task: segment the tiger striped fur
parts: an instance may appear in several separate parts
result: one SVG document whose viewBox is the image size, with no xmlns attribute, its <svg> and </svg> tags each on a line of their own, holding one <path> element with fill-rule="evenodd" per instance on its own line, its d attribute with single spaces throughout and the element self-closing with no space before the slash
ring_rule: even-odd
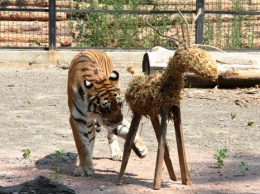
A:
<svg viewBox="0 0 260 194">
<path fill-rule="evenodd" d="M 119 78 L 119 73 L 113 70 L 112 62 L 103 51 L 88 49 L 77 54 L 71 62 L 68 74 L 68 103 L 70 111 L 70 123 L 79 157 L 79 166 L 74 171 L 74 176 L 88 176 L 94 174 L 93 155 L 93 151 L 96 132 L 100 131 L 102 125 L 107 129 L 107 136 L 111 152 L 111 156 L 113 160 L 122 160 L 122 154 L 117 140 L 117 136 L 126 139 L 129 129 L 129 122 L 124 119 L 121 111 L 122 101 L 120 95 L 120 90 L 118 86 Z M 141 158 L 145 157 L 147 153 L 147 149 L 139 135 L 136 135 L 133 151 Z"/>
</svg>

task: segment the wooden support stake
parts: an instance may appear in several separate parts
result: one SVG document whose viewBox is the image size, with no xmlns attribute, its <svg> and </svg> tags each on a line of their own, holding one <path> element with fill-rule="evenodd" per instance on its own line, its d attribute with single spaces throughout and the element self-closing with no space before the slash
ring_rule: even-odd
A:
<svg viewBox="0 0 260 194">
<path fill-rule="evenodd" d="M 123 158 L 122 160 L 120 172 L 118 178 L 117 184 L 120 185 L 122 184 L 122 181 L 124 174 L 129 158 L 134 141 L 138 128 L 141 119 L 141 115 L 137 113 L 134 112 L 130 127 L 129 132 L 126 139 L 124 146 Z"/>
<path fill-rule="evenodd" d="M 178 151 L 180 168 L 181 172 L 182 184 L 186 185 L 190 185 L 190 179 L 187 166 L 185 150 L 183 136 L 181 118 L 180 107 L 176 106 L 172 106 L 172 111 L 174 115 L 174 122 L 176 137 L 177 147 Z"/>
<path fill-rule="evenodd" d="M 166 138 L 165 144 L 165 148 L 164 159 L 167 169 L 169 173 L 170 179 L 174 181 L 178 181 L 177 180 L 172 163 L 170 156 L 170 151 L 167 140 Z M 150 116 L 151 121 L 156 135 L 156 137 L 158 141 L 158 143 L 160 138 L 161 132 L 161 126 L 159 122 L 158 116 L 154 115 L 155 116 Z"/>
<path fill-rule="evenodd" d="M 161 135 L 159 141 L 158 149 L 157 154 L 157 158 L 155 172 L 154 180 L 154 184 L 153 188 L 156 190 L 159 190 L 161 187 L 161 181 L 162 173 L 163 161 L 165 150 L 166 135 L 167 131 L 167 123 L 166 121 L 168 114 L 169 109 L 167 108 L 165 108 L 162 113 L 161 124 Z"/>
</svg>

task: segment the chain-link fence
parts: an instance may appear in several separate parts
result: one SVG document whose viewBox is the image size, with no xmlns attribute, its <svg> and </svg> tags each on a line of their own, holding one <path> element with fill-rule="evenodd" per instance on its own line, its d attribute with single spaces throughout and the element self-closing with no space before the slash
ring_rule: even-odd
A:
<svg viewBox="0 0 260 194">
<path fill-rule="evenodd" d="M 210 0 L 206 1 L 200 0 L 137 0 L 133 1 L 129 0 L 58 0 L 54 1 L 50 0 L 0 0 L 0 48 L 50 48 L 54 49 L 75 48 L 82 48 L 131 49 L 145 49 L 160 45 L 167 48 L 175 48 L 179 45 L 170 38 L 163 38 L 152 30 L 145 22 L 145 18 L 163 34 L 170 37 L 182 38 L 180 25 L 181 20 L 175 8 L 178 7 L 183 13 L 186 20 L 191 24 L 193 16 L 198 10 L 198 4 L 202 4 L 203 7 L 202 20 L 198 20 L 193 30 L 190 30 L 194 42 L 208 44 L 225 49 L 260 48 L 260 0 Z"/>
</svg>

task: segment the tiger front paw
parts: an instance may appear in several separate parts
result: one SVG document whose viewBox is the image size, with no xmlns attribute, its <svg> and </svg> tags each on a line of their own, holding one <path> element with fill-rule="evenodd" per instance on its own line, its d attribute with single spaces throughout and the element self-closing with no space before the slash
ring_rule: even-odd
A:
<svg viewBox="0 0 260 194">
<path fill-rule="evenodd" d="M 89 167 L 90 166 L 85 166 L 83 167 L 79 167 L 75 168 L 74 172 L 74 176 L 92 176 L 94 173 L 94 168 L 93 166 Z"/>
<path fill-rule="evenodd" d="M 111 159 L 115 161 L 121 161 L 122 159 L 123 154 L 122 154 L 121 150 L 117 151 L 116 151 L 111 154 Z"/>
</svg>

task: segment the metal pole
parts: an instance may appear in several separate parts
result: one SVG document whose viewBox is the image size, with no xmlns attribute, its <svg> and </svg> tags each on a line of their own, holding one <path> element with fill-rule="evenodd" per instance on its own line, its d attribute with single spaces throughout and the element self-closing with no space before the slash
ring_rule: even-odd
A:
<svg viewBox="0 0 260 194">
<path fill-rule="evenodd" d="M 56 0 L 49 0 L 49 50 L 55 50 L 56 48 Z"/>
<path fill-rule="evenodd" d="M 197 14 L 200 8 L 201 9 L 201 13 L 196 22 L 196 31 L 195 40 L 196 44 L 203 44 L 203 30 L 204 14 L 204 0 L 196 0 L 196 10 Z"/>
</svg>

